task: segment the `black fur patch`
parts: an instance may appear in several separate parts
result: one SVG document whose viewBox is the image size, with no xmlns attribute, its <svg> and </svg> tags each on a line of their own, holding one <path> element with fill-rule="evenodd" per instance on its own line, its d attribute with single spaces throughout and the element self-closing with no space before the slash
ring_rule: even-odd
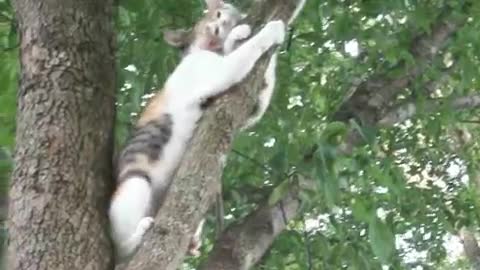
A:
<svg viewBox="0 0 480 270">
<path fill-rule="evenodd" d="M 145 180 L 146 181 L 151 184 L 152 183 L 151 178 L 148 173 L 143 170 L 139 169 L 131 169 L 124 173 L 119 176 L 119 182 L 123 182 L 123 180 L 136 176 L 144 178 Z"/>
<path fill-rule="evenodd" d="M 143 126 L 134 130 L 131 137 L 122 151 L 119 157 L 118 164 L 119 173 L 125 165 L 135 162 L 137 155 L 145 155 L 151 163 L 152 162 L 158 160 L 165 146 L 171 138 L 173 124 L 171 115 L 165 114 L 159 118 L 149 122 Z"/>
<path fill-rule="evenodd" d="M 200 108 L 203 110 L 204 110 L 211 106 L 215 100 L 214 97 L 209 97 L 200 104 Z"/>
</svg>

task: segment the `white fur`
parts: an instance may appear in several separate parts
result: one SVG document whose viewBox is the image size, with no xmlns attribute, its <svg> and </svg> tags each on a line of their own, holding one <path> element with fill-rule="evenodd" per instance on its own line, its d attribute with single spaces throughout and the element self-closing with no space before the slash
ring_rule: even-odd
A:
<svg viewBox="0 0 480 270">
<path fill-rule="evenodd" d="M 235 48 L 236 43 L 241 40 L 248 38 L 251 34 L 251 27 L 248 25 L 244 24 L 234 27 L 225 40 L 224 43 L 223 47 L 223 51 L 225 55 L 231 53 Z"/>
<path fill-rule="evenodd" d="M 276 79 L 276 68 L 277 60 L 278 56 L 276 51 L 270 59 L 266 70 L 264 79 L 266 86 L 264 89 L 260 90 L 258 98 L 258 106 L 257 110 L 246 122 L 242 129 L 243 130 L 249 129 L 259 122 L 267 110 L 272 98 L 275 87 Z M 301 0 L 294 11 L 288 22 L 289 25 L 295 20 L 303 9 L 306 2 L 306 0 Z M 233 44 L 235 40 L 229 40 L 227 39 L 224 46 L 229 46 L 226 48 L 233 51 Z M 240 40 L 243 38 L 237 38 L 236 40 Z"/>
<path fill-rule="evenodd" d="M 259 91 L 257 109 L 252 116 L 249 117 L 246 122 L 242 129 L 243 130 L 250 128 L 260 121 L 263 116 L 268 108 L 274 91 L 276 79 L 276 67 L 278 55 L 276 51 L 271 57 L 268 65 L 265 72 L 264 79 L 266 86 L 265 88 Z M 226 38 L 223 48 L 224 54 L 228 54 L 232 52 L 235 48 L 237 42 L 247 38 L 251 34 L 251 30 L 250 26 L 246 25 L 240 25 L 232 29 L 231 33 Z"/>
<path fill-rule="evenodd" d="M 201 105 L 204 100 L 227 90 L 232 86 L 244 79 L 254 66 L 255 62 L 272 46 L 283 42 L 285 35 L 285 24 L 279 20 L 268 23 L 259 33 L 247 41 L 229 55 L 223 56 L 209 51 L 191 47 L 190 52 L 180 63 L 167 80 L 164 89 L 165 101 L 162 114 L 167 113 L 171 115 L 173 124 L 171 137 L 161 153 L 159 165 L 149 171 L 153 187 L 153 191 L 166 188 L 181 159 L 198 121 L 202 114 Z M 126 180 L 120 185 L 117 195 L 113 198 L 109 212 L 114 240 L 121 257 L 129 255 L 138 247 L 146 230 L 150 227 L 152 221 L 151 217 L 146 217 L 151 206 L 152 190 L 147 182 L 142 177 L 133 177 Z"/>
<path fill-rule="evenodd" d="M 253 115 L 249 117 L 246 122 L 242 129 L 243 130 L 247 129 L 251 127 L 257 123 L 262 118 L 269 106 L 274 91 L 276 79 L 277 52 L 275 52 L 270 59 L 267 67 L 265 72 L 264 79 L 266 86 L 264 89 L 260 90 L 259 94 L 258 99 L 257 109 Z"/>
<path fill-rule="evenodd" d="M 196 229 L 193 235 L 190 240 L 190 247 L 188 251 L 190 255 L 191 255 L 196 257 L 200 255 L 200 253 L 199 249 L 201 245 L 201 236 L 203 229 L 203 227 L 205 223 L 205 219 L 202 219 Z"/>
<path fill-rule="evenodd" d="M 143 236 L 153 223 L 153 218 L 149 217 L 145 217 L 148 213 L 150 207 L 152 194 L 150 185 L 143 177 L 132 177 L 122 183 L 112 201 L 109 211 L 109 216 L 111 224 L 113 238 L 117 246 L 117 251 L 121 257 L 125 256 L 133 252 L 136 247 L 140 244 Z"/>
<path fill-rule="evenodd" d="M 285 24 L 281 21 L 272 21 L 267 24 L 259 33 L 250 39 L 233 52 L 225 56 L 222 56 L 210 51 L 202 50 L 197 50 L 186 56 L 173 73 L 168 79 L 165 88 L 167 99 L 172 101 L 170 108 L 174 114 L 179 113 L 184 115 L 192 105 L 199 104 L 207 98 L 217 95 L 243 80 L 253 67 L 257 60 L 273 45 L 282 43 L 285 37 Z M 200 112 L 199 107 L 195 107 L 196 111 Z"/>
</svg>

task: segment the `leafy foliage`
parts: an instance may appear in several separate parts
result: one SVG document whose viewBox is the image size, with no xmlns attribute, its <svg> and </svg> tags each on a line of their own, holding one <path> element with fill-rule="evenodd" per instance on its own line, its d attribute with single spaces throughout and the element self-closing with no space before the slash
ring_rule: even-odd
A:
<svg viewBox="0 0 480 270">
<path fill-rule="evenodd" d="M 300 192 L 303 201 L 301 214 L 276 241 L 257 269 L 383 269 L 468 269 L 464 259 L 451 264 L 446 237 L 456 234 L 462 225 L 479 226 L 479 202 L 475 183 L 479 169 L 479 143 L 474 140 L 463 140 L 458 131 L 466 131 L 472 139 L 478 137 L 478 113 L 475 109 L 455 110 L 448 106 L 440 106 L 433 111 L 421 110 L 433 97 L 450 99 L 475 93 L 479 86 L 480 20 L 475 16 L 480 10 L 478 1 L 429 0 L 425 1 L 332 1 L 310 0 L 295 25 L 290 46 L 283 48 L 278 68 L 276 92 L 266 117 L 253 129 L 238 135 L 223 178 L 227 224 L 239 221 L 267 197 L 272 204 L 281 198 L 294 178 L 313 179 L 317 188 Z M 116 19 L 117 35 L 117 143 L 122 144 L 145 101 L 159 89 L 178 60 L 177 52 L 162 42 L 162 29 L 191 26 L 202 11 L 201 1 L 173 0 L 120 0 Z M 349 96 L 352 86 L 378 73 L 393 79 L 422 64 L 411 55 L 411 44 L 415 39 L 432 31 L 432 25 L 448 11 L 459 18 L 468 17 L 467 23 L 459 30 L 420 76 L 416 77 L 391 104 L 393 108 L 406 102 L 415 102 L 419 112 L 414 118 L 390 128 L 378 129 L 357 123 L 352 126 L 361 134 L 364 144 L 356 146 L 351 155 L 341 155 L 338 146 L 344 141 L 351 124 L 332 121 L 332 115 Z M 14 139 L 15 119 L 15 102 L 18 68 L 18 46 L 13 13 L 7 0 L 0 0 L 0 176 L 2 187 L 6 185 Z M 214 242 L 214 218 L 210 216 L 204 250 L 206 255 Z M 205 257 L 186 261 L 185 269 L 191 269 Z M 439 82 L 431 92 L 428 86 L 433 82 Z M 310 160 L 305 158 L 314 145 Z M 248 1 L 236 1 L 243 7 Z M 6 188 L 0 188 L 4 196 Z"/>
<path fill-rule="evenodd" d="M 15 125 L 15 116 L 16 106 L 15 101 L 16 95 L 18 67 L 17 52 L 17 42 L 16 27 L 13 18 L 13 14 L 8 0 L 0 0 L 0 203 L 0 270 L 4 267 L 2 262 L 3 255 L 2 251 L 6 245 L 7 233 L 6 227 L 4 223 L 6 216 L 6 197 L 8 189 L 8 180 L 12 163 L 10 154 L 14 143 Z"/>
</svg>

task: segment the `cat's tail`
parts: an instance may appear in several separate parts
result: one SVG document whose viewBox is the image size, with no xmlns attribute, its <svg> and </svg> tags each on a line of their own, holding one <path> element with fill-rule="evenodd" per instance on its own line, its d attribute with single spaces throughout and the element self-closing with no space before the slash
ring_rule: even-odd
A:
<svg viewBox="0 0 480 270">
<path fill-rule="evenodd" d="M 138 176 L 134 176 L 126 179 L 119 185 L 112 199 L 109 210 L 109 216 L 113 238 L 116 248 L 117 257 L 122 258 L 126 257 L 132 254 L 141 243 L 143 236 L 153 223 L 153 218 L 147 216 L 151 206 L 152 196 L 152 188 L 150 183 L 148 177 Z"/>
</svg>

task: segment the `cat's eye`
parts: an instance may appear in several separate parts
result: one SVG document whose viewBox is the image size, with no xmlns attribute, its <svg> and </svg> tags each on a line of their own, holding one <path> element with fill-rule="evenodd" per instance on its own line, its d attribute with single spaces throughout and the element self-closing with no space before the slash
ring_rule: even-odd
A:
<svg viewBox="0 0 480 270">
<path fill-rule="evenodd" d="M 214 33 L 217 37 L 219 33 L 219 28 L 217 27 L 215 27 Z"/>
<path fill-rule="evenodd" d="M 221 12 L 219 11 L 217 11 L 217 18 L 220 18 L 221 16 Z"/>
</svg>

